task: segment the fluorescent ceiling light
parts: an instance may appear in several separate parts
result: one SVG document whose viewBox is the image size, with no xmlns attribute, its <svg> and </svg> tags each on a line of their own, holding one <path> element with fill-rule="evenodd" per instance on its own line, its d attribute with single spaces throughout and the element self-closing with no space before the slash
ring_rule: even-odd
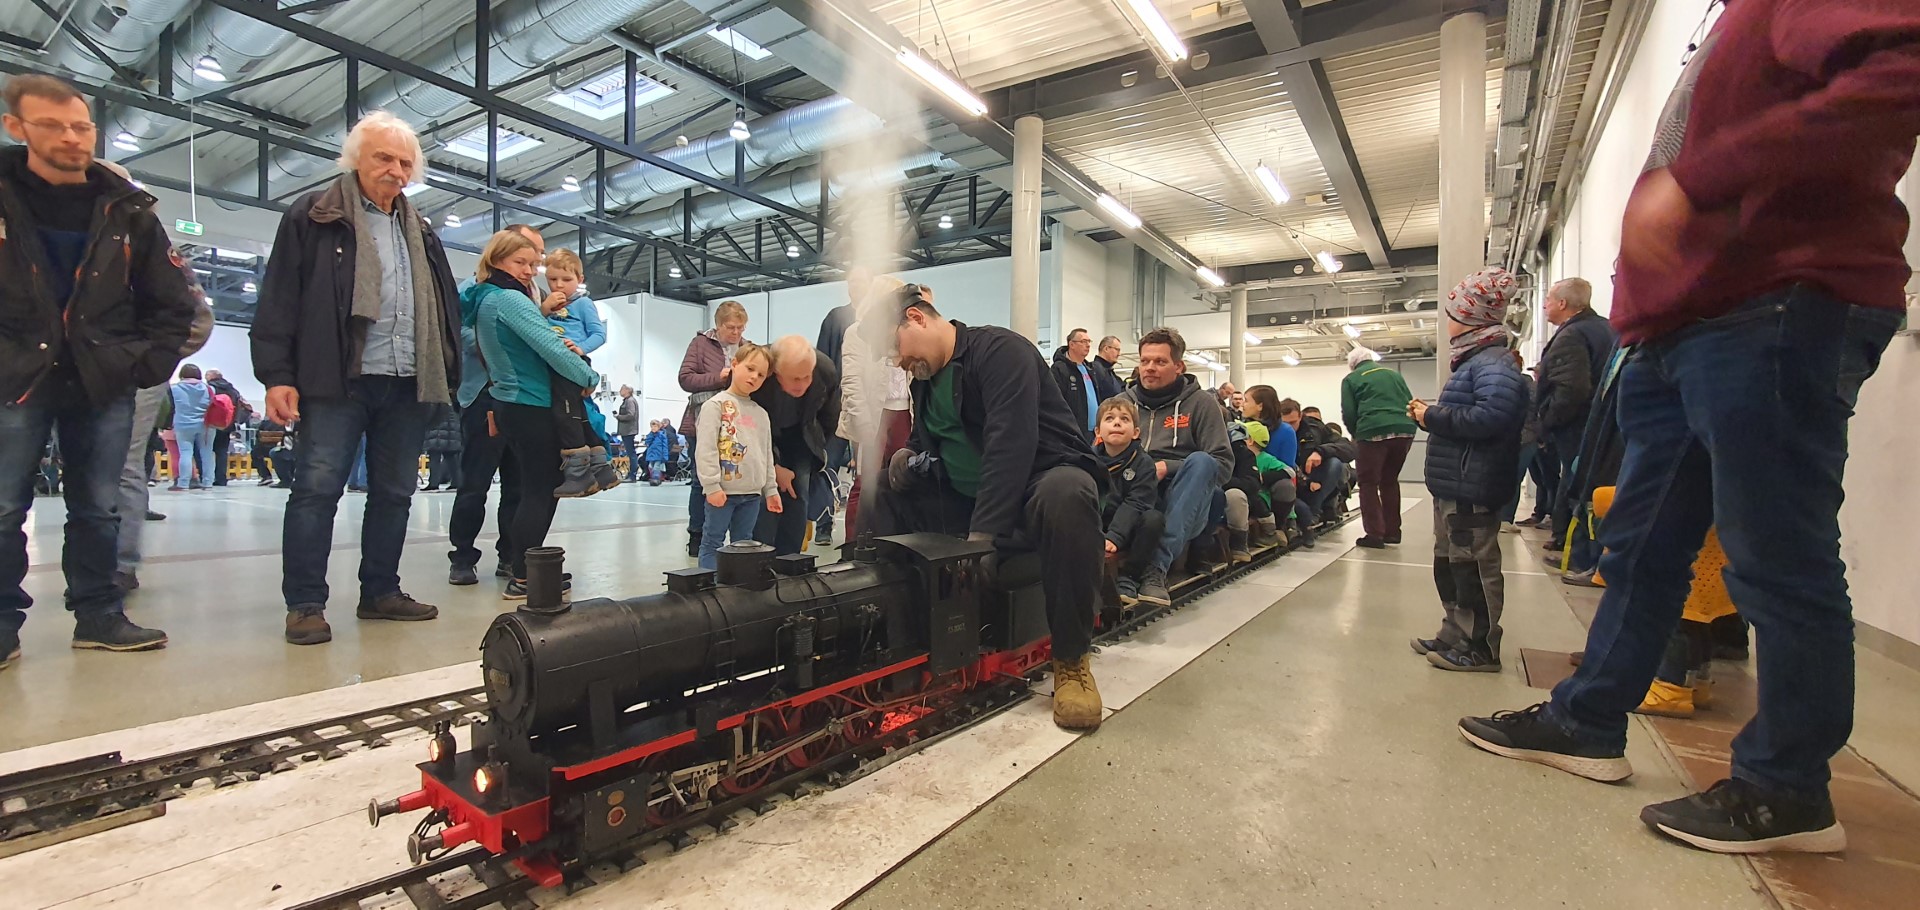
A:
<svg viewBox="0 0 1920 910">
<path fill-rule="evenodd" d="M 736 107 L 736 118 L 732 123 L 728 132 L 730 137 L 737 142 L 744 142 L 751 138 L 751 132 L 744 119 L 744 107 Z"/>
<path fill-rule="evenodd" d="M 797 244 L 789 244 L 786 248 L 785 252 L 787 257 L 791 259 L 797 259 L 801 255 L 800 250 Z"/>
<path fill-rule="evenodd" d="M 625 99 L 625 70 L 623 66 L 607 70 L 581 83 L 568 91 L 548 95 L 547 102 L 602 120 L 621 114 Z M 636 108 L 661 100 L 674 94 L 675 89 L 636 75 L 634 104 Z"/>
<path fill-rule="evenodd" d="M 1205 358 L 1197 352 L 1186 352 L 1183 359 L 1190 363 L 1197 364 L 1204 364 Z"/>
<path fill-rule="evenodd" d="M 897 56 L 900 63 L 969 114 L 976 117 L 984 116 L 988 109 L 987 104 L 970 90 L 964 83 L 920 55 L 917 51 L 902 46 Z"/>
<path fill-rule="evenodd" d="M 1154 0 L 1128 0 L 1128 4 L 1145 27 L 1153 40 L 1160 48 L 1169 61 L 1179 61 L 1187 58 L 1188 52 L 1184 43 L 1158 8 Z"/>
<path fill-rule="evenodd" d="M 248 263 L 256 261 L 258 257 L 254 254 L 243 251 L 215 248 L 213 250 L 214 256 L 218 259 L 227 261 Z"/>
<path fill-rule="evenodd" d="M 1298 366 L 1301 362 L 1300 358 L 1292 353 L 1282 355 L 1282 361 L 1288 366 Z"/>
<path fill-rule="evenodd" d="M 1371 359 L 1376 362 L 1382 361 L 1382 355 L 1376 350 L 1374 351 L 1370 351 Z"/>
<path fill-rule="evenodd" d="M 708 30 L 706 34 L 728 45 L 742 54 L 754 60 L 761 60 L 771 56 L 771 52 L 737 33 L 731 29 L 722 27 L 715 27 Z"/>
<path fill-rule="evenodd" d="M 1331 274 L 1338 273 L 1343 267 L 1341 261 L 1328 250 L 1322 250 L 1314 255 L 1315 259 L 1326 273 Z"/>
<path fill-rule="evenodd" d="M 580 192 L 581 186 L 576 176 L 569 174 L 564 177 L 562 184 L 562 189 L 568 192 Z"/>
<path fill-rule="evenodd" d="M 1259 337 L 1250 331 L 1243 332 L 1243 338 L 1246 344 L 1251 345 L 1258 345 L 1262 342 Z"/>
<path fill-rule="evenodd" d="M 677 265 L 669 268 L 669 277 L 676 279 L 683 277 L 683 270 Z"/>
<path fill-rule="evenodd" d="M 462 222 L 457 213 L 449 212 L 444 219 L 445 228 L 456 229 L 461 227 Z"/>
<path fill-rule="evenodd" d="M 428 190 L 430 188 L 425 182 L 416 183 L 410 184 L 403 189 L 403 194 L 410 198 Z"/>
<path fill-rule="evenodd" d="M 939 217 L 938 225 L 942 229 L 951 229 L 953 226 L 953 221 L 950 215 L 944 214 Z"/>
<path fill-rule="evenodd" d="M 243 292 L 248 293 L 257 293 L 257 284 L 250 280 L 243 283 Z"/>
<path fill-rule="evenodd" d="M 1216 288 L 1225 286 L 1227 283 L 1225 279 L 1212 269 L 1205 267 L 1199 267 L 1195 273 L 1200 279 Z"/>
<path fill-rule="evenodd" d="M 1142 220 L 1133 212 L 1111 195 L 1102 193 L 1097 200 L 1097 204 L 1103 209 L 1130 229 L 1139 229 L 1142 225 Z"/>
<path fill-rule="evenodd" d="M 136 138 L 128 132 L 123 130 L 117 133 L 112 140 L 112 145 L 117 149 L 128 152 L 138 152 L 142 149 Z"/>
<path fill-rule="evenodd" d="M 1277 204 L 1286 204 L 1290 199 L 1290 193 L 1272 170 L 1262 163 L 1255 168 L 1255 174 L 1258 180 L 1271 199 Z"/>
<path fill-rule="evenodd" d="M 1358 326 L 1350 323 L 1343 326 L 1344 333 L 1350 337 L 1356 339 L 1360 338 L 1362 334 L 1362 329 Z"/>
<path fill-rule="evenodd" d="M 482 162 L 487 161 L 488 146 L 485 125 L 475 128 L 448 142 L 445 147 L 449 152 Z M 538 148 L 544 144 L 541 140 L 499 127 L 496 132 L 497 160 L 503 161 Z"/>
</svg>

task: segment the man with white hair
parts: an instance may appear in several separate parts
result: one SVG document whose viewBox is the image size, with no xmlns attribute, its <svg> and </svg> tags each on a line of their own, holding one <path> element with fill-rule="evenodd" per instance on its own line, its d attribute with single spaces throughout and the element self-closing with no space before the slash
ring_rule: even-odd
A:
<svg viewBox="0 0 1920 910">
<path fill-rule="evenodd" d="M 424 175 L 425 162 L 416 133 L 407 123 L 385 112 L 373 112 L 356 124 L 344 144 L 338 179 L 296 200 L 283 217 L 266 271 L 251 337 L 255 374 L 267 389 L 267 417 L 286 426 L 299 421 L 299 469 L 286 511 L 283 541 L 283 593 L 287 607 L 286 639 L 293 644 L 320 644 L 332 638 L 325 614 L 329 591 L 326 578 L 335 514 L 361 439 L 365 436 L 368 492 L 363 523 L 357 616 L 363 620 L 433 620 L 438 610 L 402 593 L 398 569 L 425 433 L 451 401 L 460 377 L 459 304 L 455 282 L 441 243 L 402 191 Z"/>
<path fill-rule="evenodd" d="M 773 381 L 763 384 L 752 399 L 767 411 L 772 431 L 776 480 L 785 504 L 782 513 L 763 512 L 754 538 L 773 546 L 778 556 L 802 552 L 809 515 L 810 478 L 827 464 L 827 441 L 834 437 L 840 422 L 841 394 L 839 375 L 831 360 L 816 350 L 810 341 L 799 335 L 787 335 L 772 342 Z"/>
</svg>

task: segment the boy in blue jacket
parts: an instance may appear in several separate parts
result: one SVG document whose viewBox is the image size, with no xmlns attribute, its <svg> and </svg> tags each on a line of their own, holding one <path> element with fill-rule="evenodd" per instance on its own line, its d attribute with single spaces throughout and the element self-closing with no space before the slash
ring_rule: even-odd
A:
<svg viewBox="0 0 1920 910">
<path fill-rule="evenodd" d="M 554 495 L 561 498 L 583 497 L 619 485 L 621 478 L 613 466 L 597 424 L 598 410 L 586 398 L 592 391 L 569 382 L 556 374 L 549 379 L 552 385 L 552 407 L 563 455 L 587 454 L 587 459 L 567 458 L 567 473 Z M 585 357 L 605 344 L 605 327 L 591 298 L 583 290 L 584 267 L 578 256 L 568 249 L 557 249 L 545 257 L 546 276 L 550 291 L 540 305 L 555 333 L 561 336 L 570 349 Z"/>
<path fill-rule="evenodd" d="M 1444 300 L 1453 373 L 1435 404 L 1413 399 L 1407 413 L 1429 433 L 1425 481 L 1433 496 L 1436 538 L 1434 572 L 1445 615 L 1435 639 L 1412 639 L 1412 647 L 1438 669 L 1471 672 L 1498 672 L 1504 592 L 1499 540 L 1500 514 L 1517 480 L 1521 429 L 1529 400 L 1519 372 L 1508 352 L 1509 332 L 1503 320 L 1516 282 L 1506 270 L 1494 266 L 1466 278 Z"/>
</svg>

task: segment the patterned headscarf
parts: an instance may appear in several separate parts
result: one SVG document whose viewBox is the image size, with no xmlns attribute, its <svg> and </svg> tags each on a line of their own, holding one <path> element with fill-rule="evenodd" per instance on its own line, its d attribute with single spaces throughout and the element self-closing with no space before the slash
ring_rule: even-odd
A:
<svg viewBox="0 0 1920 910">
<path fill-rule="evenodd" d="M 1483 269 L 1460 282 L 1449 294 L 1442 311 L 1448 318 L 1471 329 L 1451 338 L 1451 365 L 1456 368 L 1479 349 L 1495 343 L 1506 345 L 1509 333 L 1504 321 L 1509 300 L 1518 288 L 1514 277 L 1504 269 L 1496 266 Z"/>
</svg>

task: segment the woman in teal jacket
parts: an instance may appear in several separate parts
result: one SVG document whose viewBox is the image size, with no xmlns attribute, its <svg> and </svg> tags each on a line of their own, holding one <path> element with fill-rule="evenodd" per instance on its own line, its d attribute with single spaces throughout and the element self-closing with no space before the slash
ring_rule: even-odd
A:
<svg viewBox="0 0 1920 910">
<path fill-rule="evenodd" d="M 522 495 L 510 529 L 512 575 L 503 598 L 510 600 L 526 599 L 525 550 L 543 546 L 558 503 L 553 494 L 562 482 L 560 445 L 550 407 L 552 391 L 550 372 L 582 387 L 592 388 L 599 378 L 573 345 L 556 334 L 531 297 L 531 281 L 540 260 L 529 239 L 515 231 L 500 231 L 490 239 L 481 256 L 474 285 L 462 292 L 462 310 L 467 312 L 491 386 L 497 428 L 520 468 Z"/>
</svg>

